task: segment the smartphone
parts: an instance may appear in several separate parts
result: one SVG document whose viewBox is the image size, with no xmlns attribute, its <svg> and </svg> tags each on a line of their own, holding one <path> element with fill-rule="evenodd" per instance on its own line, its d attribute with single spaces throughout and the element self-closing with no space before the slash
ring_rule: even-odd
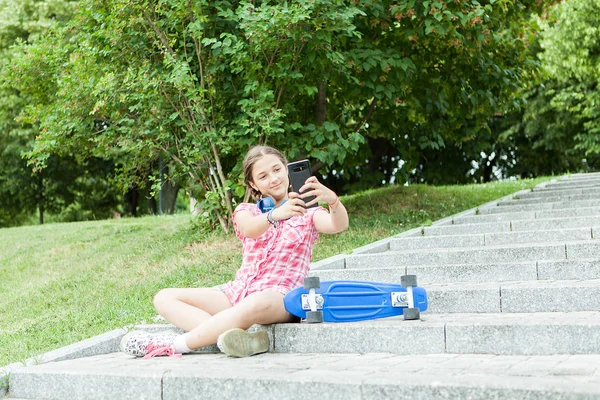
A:
<svg viewBox="0 0 600 400">
<path fill-rule="evenodd" d="M 304 160 L 293 162 L 288 164 L 288 170 L 290 181 L 291 186 L 293 191 L 301 194 L 305 192 L 300 193 L 299 190 L 305 183 L 308 178 L 312 175 L 309 160 Z M 307 203 L 313 200 L 316 196 L 312 196 L 302 199 Z M 316 203 L 309 207 L 316 207 L 319 205 Z"/>
</svg>

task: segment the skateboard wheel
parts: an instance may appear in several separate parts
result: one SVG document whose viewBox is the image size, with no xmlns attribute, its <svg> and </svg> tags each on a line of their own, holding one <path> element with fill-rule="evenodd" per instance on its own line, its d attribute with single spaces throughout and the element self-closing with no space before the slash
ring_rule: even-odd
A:
<svg viewBox="0 0 600 400">
<path fill-rule="evenodd" d="M 309 323 L 322 323 L 323 321 L 323 312 L 321 311 L 308 311 L 306 314 L 306 322 Z"/>
<path fill-rule="evenodd" d="M 405 276 L 401 276 L 401 286 L 404 287 L 411 287 L 417 286 L 417 279 L 416 275 L 403 275 Z"/>
<path fill-rule="evenodd" d="M 420 319 L 420 309 L 418 308 L 404 308 L 403 310 L 403 314 L 404 320 L 416 320 Z"/>
<path fill-rule="evenodd" d="M 304 289 L 308 290 L 320 288 L 320 278 L 318 277 L 307 277 L 305 278 L 304 279 Z"/>
</svg>

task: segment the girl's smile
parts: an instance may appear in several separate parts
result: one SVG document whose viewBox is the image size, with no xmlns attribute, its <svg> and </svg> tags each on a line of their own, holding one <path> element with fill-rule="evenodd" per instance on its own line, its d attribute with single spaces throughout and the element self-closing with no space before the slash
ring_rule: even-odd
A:
<svg viewBox="0 0 600 400">
<path fill-rule="evenodd" d="M 283 164 L 279 158 L 273 155 L 265 155 L 255 162 L 252 171 L 252 186 L 264 196 L 269 196 L 273 198 L 276 204 L 287 199 L 289 182 L 287 167 Z"/>
</svg>

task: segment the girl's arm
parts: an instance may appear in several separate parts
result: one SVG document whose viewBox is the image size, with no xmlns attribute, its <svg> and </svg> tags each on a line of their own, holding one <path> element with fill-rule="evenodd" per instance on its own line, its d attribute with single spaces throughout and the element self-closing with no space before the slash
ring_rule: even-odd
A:
<svg viewBox="0 0 600 400">
<path fill-rule="evenodd" d="M 259 215 L 254 215 L 249 211 L 244 210 L 236 212 L 234 219 L 240 233 L 245 237 L 253 239 L 257 238 L 266 232 L 271 225 L 268 219 L 268 213 L 264 213 Z M 296 215 L 303 215 L 307 210 L 303 207 L 304 201 L 300 199 L 298 195 L 294 193 L 289 193 L 289 200 L 279 207 L 273 210 L 271 216 L 274 222 L 292 217 Z"/>
<path fill-rule="evenodd" d="M 314 225 L 318 232 L 330 234 L 338 233 L 348 229 L 349 221 L 347 210 L 334 192 L 319 182 L 316 177 L 311 176 L 299 190 L 300 192 L 309 191 L 304 193 L 300 197 L 316 196 L 316 198 L 306 204 L 307 207 L 318 202 L 324 202 L 328 204 L 330 211 L 326 212 L 322 210 L 316 211 L 313 217 Z"/>
</svg>

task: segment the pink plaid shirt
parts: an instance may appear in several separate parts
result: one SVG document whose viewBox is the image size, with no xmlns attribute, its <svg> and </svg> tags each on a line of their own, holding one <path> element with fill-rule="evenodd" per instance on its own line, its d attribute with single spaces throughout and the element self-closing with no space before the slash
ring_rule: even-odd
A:
<svg viewBox="0 0 600 400">
<path fill-rule="evenodd" d="M 320 206 L 309 209 L 303 216 L 297 216 L 279 222 L 276 228 L 272 226 L 258 238 L 254 239 L 244 237 L 240 232 L 234 219 L 235 234 L 243 241 L 243 259 L 241 268 L 236 273 L 235 280 L 228 282 L 221 287 L 223 291 L 234 305 L 250 294 L 266 290 L 273 290 L 285 294 L 297 287 L 303 285 L 303 279 L 307 276 L 312 255 L 312 249 L 319 236 L 313 222 L 313 215 L 319 209 L 326 210 Z M 249 211 L 254 215 L 262 214 L 256 204 L 242 203 L 236 209 L 233 215 L 242 210 Z"/>
</svg>

